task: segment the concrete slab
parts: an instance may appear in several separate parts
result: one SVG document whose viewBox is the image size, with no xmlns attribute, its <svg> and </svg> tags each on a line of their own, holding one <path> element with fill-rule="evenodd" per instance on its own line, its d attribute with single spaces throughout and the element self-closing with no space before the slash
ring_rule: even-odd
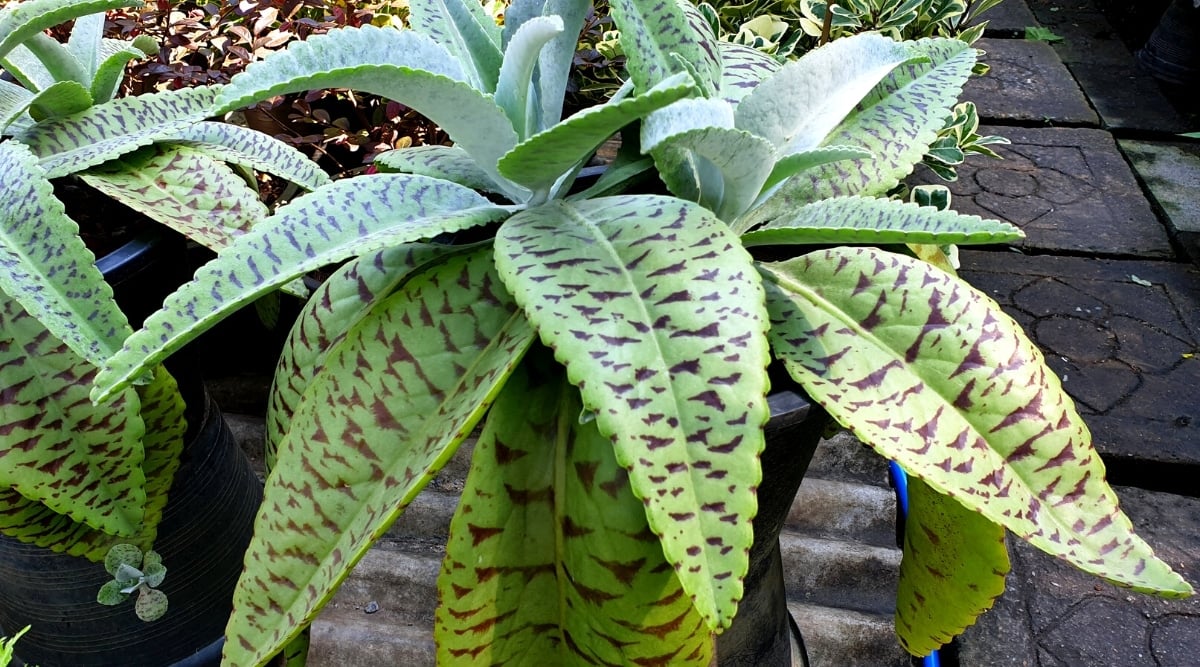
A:
<svg viewBox="0 0 1200 667">
<path fill-rule="evenodd" d="M 985 76 L 971 78 L 964 88 L 962 100 L 975 102 L 982 118 L 988 121 L 1048 121 L 1060 124 L 1096 126 L 1100 119 L 1089 104 L 1068 70 L 1051 46 L 1045 43 L 1015 39 L 995 39 L 986 37 L 975 42 L 976 47 L 986 52 L 981 60 L 992 68 Z"/>
<path fill-rule="evenodd" d="M 1158 142 L 1131 140 L 1118 140 L 1118 146 L 1127 155 L 1134 170 L 1145 184 L 1150 196 L 1164 212 L 1168 226 L 1194 262 L 1200 262 L 1200 209 L 1197 205 L 1197 197 L 1200 192 L 1200 143 Z"/>
<path fill-rule="evenodd" d="M 1118 261 L 963 250 L 961 276 L 994 299 L 1019 322 L 1044 352 L 1049 366 L 1058 374 L 1093 433 L 1095 446 L 1108 464 L 1110 481 L 1196 495 L 1200 490 L 1194 481 L 1200 472 L 1200 406 L 1195 399 L 1195 388 L 1200 385 L 1200 271 L 1189 264 L 1141 261 Z"/>
<path fill-rule="evenodd" d="M 1146 74 L 1131 57 L 1123 63 L 1097 64 L 1082 62 L 1068 64 L 1082 90 L 1100 117 L 1102 127 L 1113 130 L 1145 133 L 1178 134 L 1195 128 L 1190 126 L 1158 84 Z"/>
<path fill-rule="evenodd" d="M 1023 35 L 1025 28 L 1037 24 L 1036 19 L 1025 0 L 1002 0 L 1004 1 L 981 14 L 978 19 L 988 21 L 985 33 L 1006 33 L 1010 35 Z"/>
<path fill-rule="evenodd" d="M 1074 253 L 1090 252 L 1113 257 L 1169 258 L 1173 256 L 1170 240 L 1109 133 L 1086 128 L 1034 128 L 983 126 L 979 133 L 1004 136 L 1013 143 L 995 147 L 1002 160 L 973 156 L 959 171 L 959 181 L 947 184 L 953 194 L 952 207 L 960 212 L 1009 221 L 1022 229 L 1028 237 L 1017 245 L 1025 250 Z M 910 179 L 909 183 L 944 183 L 922 166 Z"/>
<path fill-rule="evenodd" d="M 959 639 L 959 667 L 1078 667 L 1094 665 L 1120 665 L 1124 667 L 1182 667 L 1195 664 L 1200 648 L 1200 599 L 1166 600 L 1136 593 L 1107 584 L 1017 540 L 1010 540 L 1013 568 L 1007 579 L 1007 590 L 998 603 Z M 1118 496 L 1138 531 L 1172 567 L 1195 586 L 1200 582 L 1200 535 L 1194 519 L 1200 514 L 1200 500 L 1127 487 L 1117 487 Z"/>
</svg>

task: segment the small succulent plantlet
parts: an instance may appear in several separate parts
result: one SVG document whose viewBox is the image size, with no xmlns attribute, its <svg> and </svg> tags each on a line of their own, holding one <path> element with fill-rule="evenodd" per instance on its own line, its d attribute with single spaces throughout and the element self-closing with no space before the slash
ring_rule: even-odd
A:
<svg viewBox="0 0 1200 667">
<path fill-rule="evenodd" d="M 166 594 L 157 589 L 165 578 L 167 570 L 163 565 L 159 554 L 153 551 L 142 552 L 137 546 L 130 544 L 117 544 L 110 549 L 105 559 L 105 569 L 115 577 L 100 588 L 96 600 L 103 605 L 115 605 L 123 603 L 136 591 L 138 595 L 135 605 L 135 612 L 141 621 L 150 622 L 163 618 L 168 608 L 168 600 Z"/>
</svg>

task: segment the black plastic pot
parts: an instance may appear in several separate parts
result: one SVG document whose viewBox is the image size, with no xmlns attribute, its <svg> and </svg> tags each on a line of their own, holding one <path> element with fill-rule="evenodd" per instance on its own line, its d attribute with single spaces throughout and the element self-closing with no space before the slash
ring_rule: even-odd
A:
<svg viewBox="0 0 1200 667">
<path fill-rule="evenodd" d="M 60 554 L 0 536 L 0 635 L 13 633 L 30 624 L 31 630 L 16 643 L 17 662 L 45 667 L 203 667 L 219 665 L 224 629 L 232 607 L 232 595 L 252 532 L 254 517 L 262 498 L 262 487 L 248 460 L 231 435 L 216 404 L 207 396 L 197 374 L 188 369 L 194 362 L 179 354 L 170 365 L 188 405 L 188 433 L 180 467 L 173 482 L 155 545 L 169 571 L 161 589 L 168 596 L 169 610 L 162 619 L 145 624 L 134 615 L 132 602 L 111 607 L 95 602 L 98 589 L 111 578 L 100 563 Z M 161 303 L 162 294 L 180 283 L 179 273 L 188 269 L 177 253 L 183 248 L 181 240 L 159 236 L 138 238 L 97 262 L 135 324 Z"/>
<path fill-rule="evenodd" d="M 787 609 L 783 571 L 778 538 L 790 508 L 828 421 L 826 413 L 794 390 L 773 392 L 768 398 L 772 417 L 765 428 L 766 446 L 761 457 L 763 479 L 758 490 L 758 513 L 753 522 L 754 540 L 750 553 L 750 564 L 745 583 L 745 594 L 731 627 L 717 638 L 718 666 L 723 667 L 807 667 L 808 661 L 800 631 Z"/>
</svg>

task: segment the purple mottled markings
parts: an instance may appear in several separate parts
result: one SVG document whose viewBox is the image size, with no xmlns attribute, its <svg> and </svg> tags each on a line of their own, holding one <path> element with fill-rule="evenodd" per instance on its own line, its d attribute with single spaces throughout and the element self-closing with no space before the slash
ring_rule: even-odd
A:
<svg viewBox="0 0 1200 667">
<path fill-rule="evenodd" d="M 376 307 L 368 308 L 350 330 L 332 336 L 333 348 L 325 351 L 322 367 L 309 381 L 284 428 L 247 563 L 252 563 L 239 585 L 226 658 L 241 664 L 255 664 L 278 649 L 289 633 L 293 619 L 308 618 L 319 610 L 348 570 L 442 464 L 486 408 L 493 388 L 502 382 L 534 335 L 494 276 L 487 251 L 452 253 L 427 266 Z M 338 281 L 343 293 L 358 290 L 357 280 L 347 275 L 377 266 L 370 259 L 350 269 Z M 410 269 L 412 262 L 392 255 L 399 273 L 367 279 L 381 288 Z M 297 588 L 272 586 L 271 578 L 279 567 L 285 568 Z M 432 325 L 422 324 L 423 309 L 434 319 Z M 404 360 L 388 361 L 401 348 Z"/>
<path fill-rule="evenodd" d="M 1179 593 L 1185 586 L 1132 532 L 1128 519 L 1121 514 L 1083 422 L 1059 384 L 1049 373 L 1040 352 L 994 302 L 964 283 L 916 260 L 866 248 L 837 248 L 762 268 L 771 285 L 768 295 L 775 351 L 816 400 L 880 453 L 901 462 L 907 470 L 1045 550 L 1122 585 Z M 1133 560 L 1097 553 L 1116 538 L 1123 549 L 1153 562 L 1152 572 L 1133 572 Z"/>
<path fill-rule="evenodd" d="M 729 484 L 755 486 L 759 480 L 753 462 L 761 445 L 764 377 L 745 369 L 765 367 L 764 320 L 753 296 L 761 290 L 747 259 L 720 222 L 694 204 L 655 197 L 622 197 L 576 204 L 556 203 L 521 213 L 504 224 L 497 239 L 497 264 L 506 283 L 574 379 L 596 414 L 600 430 L 614 438 L 618 461 L 629 467 L 634 493 L 644 500 L 652 529 L 661 536 L 667 556 L 710 623 L 719 624 L 739 598 L 752 507 L 742 495 L 729 503 Z M 555 250 L 550 256 L 589 258 L 591 262 L 550 267 L 525 261 L 532 254 Z M 720 258 L 695 259 L 715 247 L 728 249 Z M 723 512 L 696 512 L 718 501 L 728 502 Z M 718 536 L 733 549 L 705 544 L 708 536 Z M 707 286 L 702 293 L 688 288 L 698 280 Z M 564 289 L 583 282 L 587 289 Z"/>
<path fill-rule="evenodd" d="M 156 141 L 172 138 L 176 132 L 211 115 L 218 88 L 192 88 L 119 98 L 66 118 L 40 122 L 14 137 L 26 145 L 40 158 L 42 167 L 50 178 L 67 175 L 102 163 Z"/>
<path fill-rule="evenodd" d="M 172 139 L 203 151 L 217 159 L 243 165 L 284 178 L 310 191 L 330 182 L 330 178 L 316 162 L 290 145 L 260 132 L 232 124 L 203 121 L 186 126 L 174 134 Z"/>
</svg>

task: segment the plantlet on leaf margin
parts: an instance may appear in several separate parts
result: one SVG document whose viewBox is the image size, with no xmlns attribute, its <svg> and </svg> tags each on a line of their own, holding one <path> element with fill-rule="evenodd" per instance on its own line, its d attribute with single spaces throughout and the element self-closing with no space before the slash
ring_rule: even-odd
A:
<svg viewBox="0 0 1200 667">
<path fill-rule="evenodd" d="M 132 593 L 137 592 L 138 598 L 135 603 L 135 612 L 142 621 L 148 622 L 157 620 L 164 616 L 168 608 L 168 600 L 166 594 L 157 589 L 165 578 L 167 570 L 162 564 L 160 555 L 152 550 L 144 553 L 137 546 L 130 544 L 117 544 L 110 549 L 105 559 L 105 568 L 115 578 L 101 587 L 97 595 L 97 602 L 106 605 L 117 605 L 127 600 Z"/>
</svg>

